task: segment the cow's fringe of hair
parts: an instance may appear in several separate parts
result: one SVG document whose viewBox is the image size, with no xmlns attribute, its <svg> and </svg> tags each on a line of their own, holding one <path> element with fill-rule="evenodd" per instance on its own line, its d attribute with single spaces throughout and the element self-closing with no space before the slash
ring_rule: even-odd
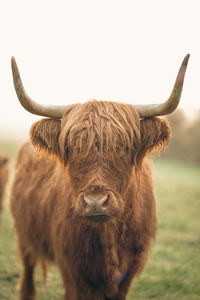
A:
<svg viewBox="0 0 200 300">
<path fill-rule="evenodd" d="M 92 152 L 97 152 L 100 156 L 108 154 L 112 158 L 113 153 L 120 156 L 125 149 L 127 153 L 135 152 L 140 141 L 139 119 L 137 113 L 131 105 L 102 101 L 92 100 L 84 104 L 75 106 L 63 119 L 63 123 L 65 122 L 66 124 L 62 131 L 60 138 L 61 151 L 64 157 L 66 148 L 73 149 L 74 156 L 78 156 L 84 159 Z"/>
</svg>

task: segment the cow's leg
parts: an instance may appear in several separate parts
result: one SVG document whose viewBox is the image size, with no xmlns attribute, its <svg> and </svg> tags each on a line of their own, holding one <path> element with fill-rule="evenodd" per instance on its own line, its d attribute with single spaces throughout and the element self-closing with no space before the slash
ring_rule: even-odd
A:
<svg viewBox="0 0 200 300">
<path fill-rule="evenodd" d="M 34 268 L 36 264 L 36 256 L 32 253 L 29 252 L 29 253 L 24 249 L 20 249 L 20 252 L 23 265 L 23 272 L 21 277 L 20 290 L 20 300 L 34 300 L 36 299 L 36 295 L 34 281 Z"/>
<path fill-rule="evenodd" d="M 79 300 L 77 294 L 77 287 L 76 287 L 74 279 L 71 271 L 68 265 L 65 260 L 66 259 L 61 259 L 59 260 L 57 259 L 59 269 L 63 280 L 63 284 L 65 292 L 64 296 L 64 300 Z"/>
<path fill-rule="evenodd" d="M 116 296 L 116 297 L 109 299 L 111 298 L 107 298 L 107 300 L 125 300 L 128 293 L 129 289 L 131 285 L 132 280 L 136 275 L 137 274 L 141 272 L 143 268 L 147 258 L 147 254 L 146 252 L 142 252 L 138 254 L 129 270 L 127 274 L 119 286 L 119 290 Z"/>
<path fill-rule="evenodd" d="M 76 281 L 69 277 L 65 276 L 63 281 L 64 283 L 65 293 L 64 300 L 105 300 L 104 295 L 100 292 L 97 290 L 93 289 L 86 283 L 80 279 Z M 69 278 L 68 279 L 68 280 L 65 279 Z"/>
<path fill-rule="evenodd" d="M 70 289 L 67 289 L 66 293 L 65 294 L 64 300 L 95 300 L 105 300 L 105 298 L 103 294 L 93 291 L 88 290 L 87 292 L 79 290 L 78 292 L 77 290 L 76 296 L 74 292 L 71 293 Z M 74 297 L 71 297 L 72 296 Z"/>
<path fill-rule="evenodd" d="M 104 300 L 125 300 L 126 298 L 126 296 L 120 296 L 116 298 L 117 297 L 113 298 L 109 298 L 105 296 Z"/>
</svg>

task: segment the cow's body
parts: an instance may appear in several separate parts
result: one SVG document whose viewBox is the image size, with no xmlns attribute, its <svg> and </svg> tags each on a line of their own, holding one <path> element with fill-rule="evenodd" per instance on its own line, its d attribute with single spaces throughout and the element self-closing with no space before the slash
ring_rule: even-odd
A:
<svg viewBox="0 0 200 300">
<path fill-rule="evenodd" d="M 5 155 L 1 153 L 0 154 L 0 213 L 1 211 L 3 206 L 3 202 L 5 191 L 6 186 L 8 179 L 9 172 L 9 168 L 8 157 Z"/>
<path fill-rule="evenodd" d="M 151 242 L 155 238 L 156 228 L 156 216 L 151 173 L 148 161 L 147 154 L 155 148 L 163 148 L 169 141 L 169 128 L 166 121 L 156 118 L 140 120 L 133 108 L 128 105 L 105 102 L 90 101 L 82 105 L 76 105 L 67 111 L 61 122 L 57 120 L 45 119 L 34 124 L 31 131 L 31 142 L 26 143 L 19 152 L 11 200 L 11 208 L 15 223 L 24 270 L 21 286 L 21 300 L 34 299 L 35 292 L 33 280 L 33 270 L 36 263 L 41 260 L 53 261 L 58 265 L 63 279 L 65 290 L 65 299 L 76 300 L 99 300 L 112 299 L 121 300 L 125 299 L 132 278 L 139 273 L 143 268 Z M 108 216 L 88 216 L 82 199 L 108 194 L 108 202 L 104 203 Z"/>
</svg>

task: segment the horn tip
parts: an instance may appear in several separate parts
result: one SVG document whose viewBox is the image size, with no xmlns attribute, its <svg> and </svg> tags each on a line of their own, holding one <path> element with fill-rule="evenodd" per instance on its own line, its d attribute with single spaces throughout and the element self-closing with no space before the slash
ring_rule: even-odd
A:
<svg viewBox="0 0 200 300">
<path fill-rule="evenodd" d="M 20 77 L 19 72 L 16 61 L 13 55 L 11 58 L 11 65 L 12 69 L 13 77 L 14 78 L 16 79 Z"/>
<path fill-rule="evenodd" d="M 12 55 L 11 60 L 12 66 L 14 62 L 15 64 L 16 62 L 15 57 L 13 56 Z"/>
<path fill-rule="evenodd" d="M 184 58 L 179 71 L 177 78 L 179 82 L 179 83 L 183 84 L 184 78 L 188 63 L 189 57 L 190 59 L 190 54 L 187 54 Z"/>
<path fill-rule="evenodd" d="M 190 58 L 190 54 L 188 53 L 185 57 L 183 61 L 183 63 L 186 67 L 187 66 L 189 58 Z"/>
</svg>

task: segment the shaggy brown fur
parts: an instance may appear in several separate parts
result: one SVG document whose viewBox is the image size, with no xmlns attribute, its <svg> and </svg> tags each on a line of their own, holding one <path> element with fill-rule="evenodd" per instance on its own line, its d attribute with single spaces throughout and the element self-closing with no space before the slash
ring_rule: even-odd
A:
<svg viewBox="0 0 200 300">
<path fill-rule="evenodd" d="M 1 153 L 0 154 L 0 213 L 1 211 L 3 206 L 3 202 L 4 196 L 6 185 L 8 178 L 9 172 L 9 168 L 8 157 Z"/>
<path fill-rule="evenodd" d="M 140 119 L 133 107 L 129 105 L 110 102 L 92 100 L 84 104 L 72 105 L 65 113 L 62 120 L 43 119 L 33 125 L 30 132 L 31 140 L 24 145 L 19 153 L 16 168 L 16 173 L 11 196 L 11 208 L 14 218 L 20 252 L 24 269 L 21 281 L 20 300 L 35 300 L 35 290 L 33 274 L 34 268 L 38 261 L 54 261 L 58 266 L 63 280 L 65 291 L 65 300 L 125 300 L 132 278 L 141 272 L 146 261 L 151 242 L 155 238 L 156 228 L 156 215 L 151 173 L 147 157 L 149 153 L 155 150 L 161 151 L 167 144 L 169 140 L 170 130 L 166 121 L 158 118 Z M 93 218 L 87 218 L 84 197 L 94 197 L 107 194 L 108 198 L 106 209 L 107 217 L 97 216 Z"/>
</svg>

